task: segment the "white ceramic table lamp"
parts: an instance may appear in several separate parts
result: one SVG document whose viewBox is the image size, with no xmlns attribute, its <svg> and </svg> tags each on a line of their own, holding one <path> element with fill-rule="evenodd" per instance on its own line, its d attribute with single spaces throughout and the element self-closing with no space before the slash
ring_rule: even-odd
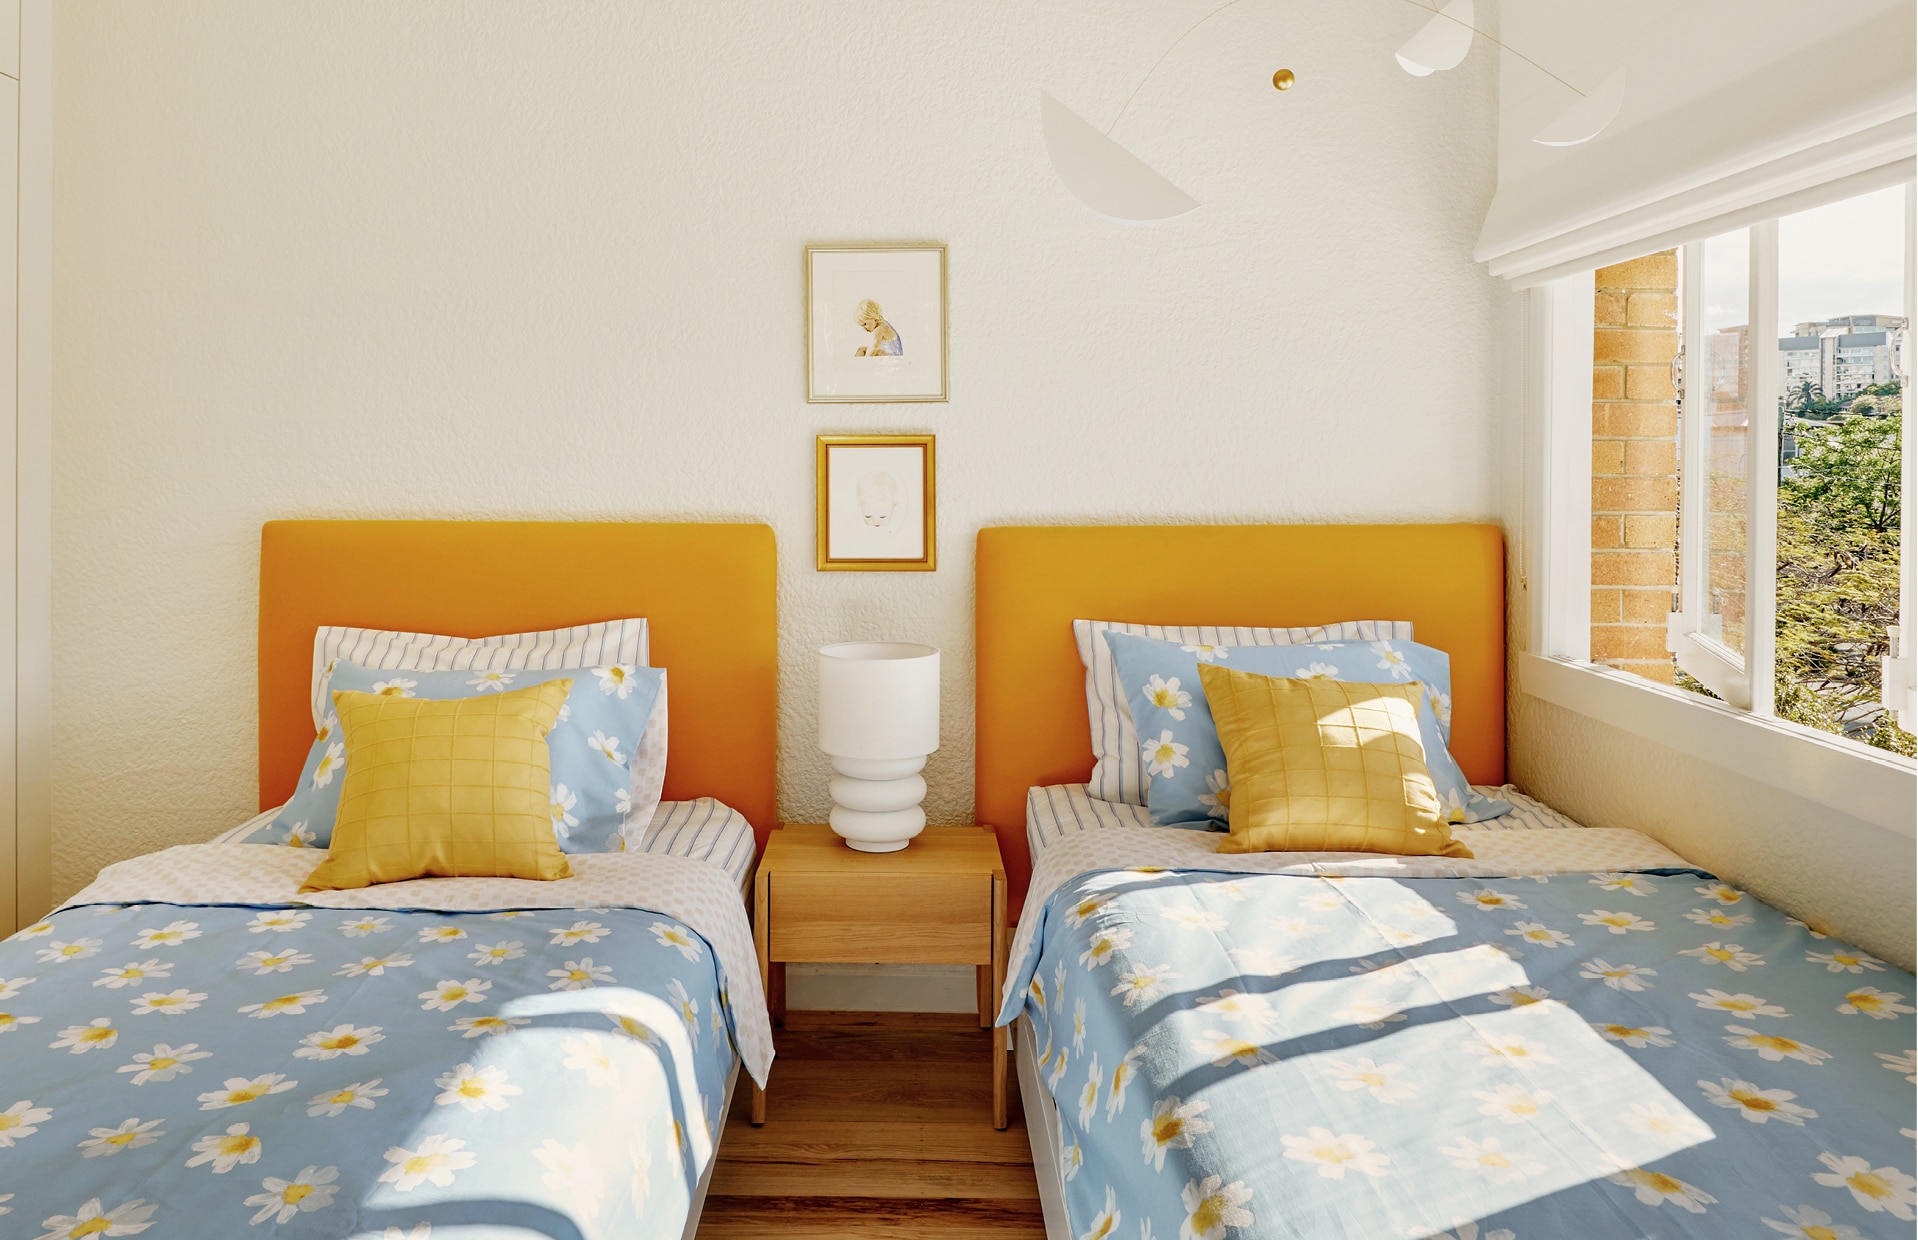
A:
<svg viewBox="0 0 1918 1240">
<path fill-rule="evenodd" d="M 922 803 L 927 787 L 920 772 L 939 742 L 939 652 L 935 647 L 908 643 L 842 643 L 820 650 L 819 746 L 832 759 L 830 826 L 855 850 L 884 853 L 901 849 L 926 826 Z"/>
</svg>

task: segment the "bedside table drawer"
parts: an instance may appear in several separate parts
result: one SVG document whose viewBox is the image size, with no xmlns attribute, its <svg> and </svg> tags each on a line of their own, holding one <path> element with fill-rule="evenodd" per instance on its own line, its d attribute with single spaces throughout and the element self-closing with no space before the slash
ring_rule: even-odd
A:
<svg viewBox="0 0 1918 1240">
<path fill-rule="evenodd" d="M 896 876 L 879 883 L 864 875 L 776 874 L 771 883 L 771 959 L 790 962 L 895 963 L 950 963 L 984 965 L 992 963 L 992 891 L 990 878 L 962 876 Z"/>
</svg>

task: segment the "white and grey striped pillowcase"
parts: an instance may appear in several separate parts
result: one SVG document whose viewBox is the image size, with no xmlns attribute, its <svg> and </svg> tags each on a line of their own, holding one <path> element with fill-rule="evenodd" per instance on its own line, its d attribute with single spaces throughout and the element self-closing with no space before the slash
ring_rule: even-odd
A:
<svg viewBox="0 0 1918 1240">
<path fill-rule="evenodd" d="M 1138 806 L 1146 805 L 1146 781 L 1138 738 L 1125 693 L 1118 687 L 1116 666 L 1103 635 L 1108 631 L 1181 643 L 1226 646 L 1275 646 L 1334 641 L 1413 640 L 1413 627 L 1410 621 L 1366 620 L 1297 628 L 1234 626 L 1168 626 L 1118 622 L 1075 620 L 1072 627 L 1086 674 L 1086 694 L 1095 764 L 1088 787 L 1093 798 Z"/>
<path fill-rule="evenodd" d="M 690 801 L 663 803 L 635 839 L 629 836 L 628 851 L 677 856 L 707 861 L 726 870 L 742 886 L 751 870 L 756 853 L 754 832 L 745 818 L 727 805 L 710 797 Z"/>
</svg>

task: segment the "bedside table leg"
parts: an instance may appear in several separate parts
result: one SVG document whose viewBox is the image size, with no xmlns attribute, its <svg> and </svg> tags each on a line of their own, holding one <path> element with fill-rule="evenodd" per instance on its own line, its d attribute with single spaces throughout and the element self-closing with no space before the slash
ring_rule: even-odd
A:
<svg viewBox="0 0 1918 1240">
<path fill-rule="evenodd" d="M 987 1011 L 995 1007 L 1004 988 L 1007 946 L 1005 927 L 1006 886 L 1003 875 L 995 875 L 993 880 L 992 959 L 992 983 Z M 993 1079 L 993 1123 L 996 1130 L 1008 1127 L 1006 1092 L 1007 1059 L 1006 1048 L 1008 1030 L 991 1027 Z"/>
<path fill-rule="evenodd" d="M 772 968 L 769 956 L 770 938 L 770 875 L 763 867 L 755 877 L 755 903 L 753 925 L 756 951 L 762 983 L 768 1002 L 769 1017 L 772 1016 L 773 983 Z M 764 1125 L 766 1118 L 766 1092 L 754 1082 L 751 1094 L 751 1125 Z"/>
</svg>

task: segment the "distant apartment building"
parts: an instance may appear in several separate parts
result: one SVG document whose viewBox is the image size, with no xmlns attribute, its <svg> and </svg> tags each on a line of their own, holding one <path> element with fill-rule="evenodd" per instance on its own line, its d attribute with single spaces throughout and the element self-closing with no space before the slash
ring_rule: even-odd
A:
<svg viewBox="0 0 1918 1240">
<path fill-rule="evenodd" d="M 1808 381 L 1829 401 L 1847 401 L 1870 385 L 1887 383 L 1897 377 L 1896 361 L 1909 327 L 1903 317 L 1875 314 L 1863 314 L 1795 324 L 1792 335 L 1781 337 L 1778 342 L 1781 370 L 1781 399 L 1801 390 Z M 1742 404 L 1746 397 L 1749 354 L 1749 332 L 1745 324 L 1714 331 L 1708 339 L 1708 371 L 1715 400 L 1721 405 Z"/>
</svg>

